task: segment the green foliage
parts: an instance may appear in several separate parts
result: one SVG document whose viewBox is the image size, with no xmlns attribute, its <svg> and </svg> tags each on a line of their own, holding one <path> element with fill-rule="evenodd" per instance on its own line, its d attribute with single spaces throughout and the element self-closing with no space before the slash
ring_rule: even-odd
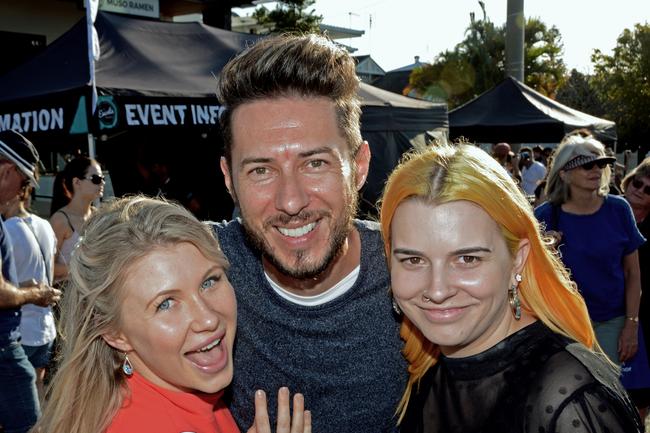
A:
<svg viewBox="0 0 650 433">
<path fill-rule="evenodd" d="M 589 114 L 599 117 L 606 116 L 605 110 L 599 96 L 592 83 L 592 78 L 573 69 L 562 87 L 558 91 L 556 97 L 557 101 L 570 107 Z"/>
<path fill-rule="evenodd" d="M 506 31 L 505 26 L 496 26 L 487 17 L 483 3 L 479 2 L 483 10 L 483 18 L 476 21 L 474 14 L 470 14 L 470 24 L 466 31 L 465 39 L 452 49 L 439 54 L 434 60 L 433 64 L 424 66 L 413 71 L 410 77 L 410 85 L 408 90 L 414 89 L 419 97 L 434 100 L 446 100 L 451 109 L 488 90 L 505 78 L 505 41 Z M 537 18 L 527 19 L 525 30 L 525 83 L 548 96 L 553 97 L 564 79 L 566 68 L 561 58 L 562 48 L 560 32 L 554 27 L 548 27 Z"/>
<path fill-rule="evenodd" d="M 636 24 L 633 30 L 625 29 L 618 39 L 612 55 L 606 55 L 595 49 L 592 58 L 594 66 L 593 86 L 598 93 L 604 107 L 606 117 L 616 122 L 619 139 L 622 148 L 635 147 L 640 144 L 646 144 L 650 136 L 650 25 L 646 24 Z"/>
<path fill-rule="evenodd" d="M 566 68 L 561 57 L 563 47 L 559 30 L 553 26 L 549 28 L 537 18 L 530 18 L 526 23 L 524 41 L 525 45 L 524 56 L 524 80 L 526 84 L 541 93 L 554 99 L 558 89 L 565 81 Z"/>
<path fill-rule="evenodd" d="M 309 33 L 318 33 L 320 24 L 323 16 L 315 15 L 315 9 L 306 10 L 315 4 L 315 0 L 287 0 L 277 2 L 275 9 L 270 10 L 263 6 L 258 7 L 252 14 L 259 24 L 270 29 L 274 33 L 294 32 Z"/>
</svg>

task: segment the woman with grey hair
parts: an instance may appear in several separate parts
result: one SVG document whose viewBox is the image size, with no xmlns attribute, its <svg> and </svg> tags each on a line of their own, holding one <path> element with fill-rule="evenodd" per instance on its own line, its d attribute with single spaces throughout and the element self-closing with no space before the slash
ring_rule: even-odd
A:
<svg viewBox="0 0 650 433">
<path fill-rule="evenodd" d="M 610 165 L 616 158 L 606 156 L 604 145 L 591 136 L 567 135 L 558 147 L 550 171 L 546 188 L 547 200 L 535 210 L 536 217 L 545 224 L 546 230 L 557 235 L 559 252 L 565 265 L 570 269 L 571 274 L 586 302 L 598 342 L 612 362 L 618 364 L 632 358 L 637 350 L 638 315 L 641 290 L 638 248 L 645 240 L 637 228 L 629 204 L 621 197 L 608 194 L 611 171 Z"/>
</svg>

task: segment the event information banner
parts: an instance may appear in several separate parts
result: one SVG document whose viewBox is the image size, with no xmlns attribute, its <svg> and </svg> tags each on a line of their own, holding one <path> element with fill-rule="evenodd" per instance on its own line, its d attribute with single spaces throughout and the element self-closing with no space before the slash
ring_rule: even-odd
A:
<svg viewBox="0 0 650 433">
<path fill-rule="evenodd" d="M 99 9 L 105 11 L 131 15 L 142 16 L 156 18 L 160 18 L 159 0 L 99 0 Z"/>
<path fill-rule="evenodd" d="M 114 97 L 110 95 L 103 95 L 99 97 L 96 115 L 98 123 L 99 130 L 118 130 L 142 127 L 197 127 L 218 125 L 219 117 L 223 109 L 214 98 L 150 98 L 138 96 L 134 97 Z"/>
</svg>

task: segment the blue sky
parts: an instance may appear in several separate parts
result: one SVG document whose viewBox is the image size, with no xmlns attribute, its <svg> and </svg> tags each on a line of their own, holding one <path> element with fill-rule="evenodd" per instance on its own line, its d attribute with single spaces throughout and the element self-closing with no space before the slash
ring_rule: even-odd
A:
<svg viewBox="0 0 650 433">
<path fill-rule="evenodd" d="M 419 54 L 421 61 L 431 61 L 440 52 L 451 48 L 463 39 L 465 30 L 470 23 L 469 14 L 474 11 L 477 18 L 482 16 L 477 0 L 317 0 L 315 7 L 317 13 L 323 15 L 324 23 L 344 27 L 350 27 L 365 31 L 364 37 L 341 41 L 359 49 L 355 54 L 371 54 L 383 69 L 387 71 L 413 63 L 414 57 Z M 650 0 L 524 0 L 524 12 L 527 17 L 538 17 L 548 25 L 555 25 L 560 31 L 564 45 L 563 59 L 569 68 L 575 68 L 582 72 L 590 72 L 590 57 L 595 47 L 609 53 L 624 28 L 632 28 L 635 23 L 650 22 Z M 496 24 L 503 24 L 506 20 L 507 0 L 484 0 L 488 16 Z"/>
</svg>

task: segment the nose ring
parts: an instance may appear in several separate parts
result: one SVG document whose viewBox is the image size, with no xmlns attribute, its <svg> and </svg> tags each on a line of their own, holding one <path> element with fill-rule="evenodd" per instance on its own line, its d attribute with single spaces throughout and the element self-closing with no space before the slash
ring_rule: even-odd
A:
<svg viewBox="0 0 650 433">
<path fill-rule="evenodd" d="M 423 293 L 422 296 L 422 300 L 426 303 L 427 303 L 431 302 L 431 298 L 430 298 Z"/>
</svg>

